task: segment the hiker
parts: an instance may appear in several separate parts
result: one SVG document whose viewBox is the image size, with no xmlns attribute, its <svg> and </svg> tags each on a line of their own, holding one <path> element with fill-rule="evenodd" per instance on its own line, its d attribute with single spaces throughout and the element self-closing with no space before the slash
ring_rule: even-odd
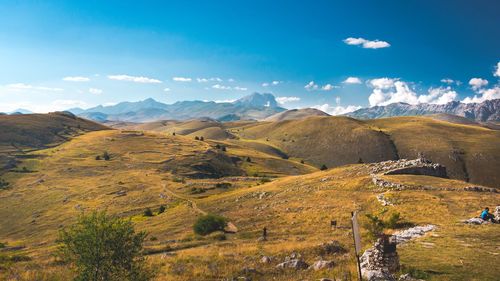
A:
<svg viewBox="0 0 500 281">
<path fill-rule="evenodd" d="M 489 209 L 487 206 L 482 212 L 480 216 L 484 221 L 488 221 L 489 220 L 494 223 L 496 222 L 493 215 L 490 212 L 489 214 Z"/>
</svg>

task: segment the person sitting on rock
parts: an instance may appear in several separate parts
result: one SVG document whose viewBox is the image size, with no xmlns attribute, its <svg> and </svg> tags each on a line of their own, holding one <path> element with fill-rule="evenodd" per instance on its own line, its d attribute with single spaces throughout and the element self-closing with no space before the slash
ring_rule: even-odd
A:
<svg viewBox="0 0 500 281">
<path fill-rule="evenodd" d="M 487 206 L 482 212 L 480 216 L 481 218 L 482 219 L 486 221 L 490 220 L 491 222 L 495 222 L 494 216 L 490 213 L 489 214 L 489 209 Z"/>
</svg>

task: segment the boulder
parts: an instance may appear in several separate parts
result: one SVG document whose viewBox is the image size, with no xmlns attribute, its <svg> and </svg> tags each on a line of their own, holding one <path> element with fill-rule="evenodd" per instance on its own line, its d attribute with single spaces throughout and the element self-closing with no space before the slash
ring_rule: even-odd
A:
<svg viewBox="0 0 500 281">
<path fill-rule="evenodd" d="M 421 279 L 417 279 L 413 277 L 409 274 L 408 273 L 406 274 L 401 275 L 398 279 L 398 281 L 425 281 Z"/>
<path fill-rule="evenodd" d="M 260 261 L 260 262 L 264 264 L 268 264 L 272 262 L 272 258 L 268 256 L 263 256 Z"/>
<path fill-rule="evenodd" d="M 310 266 L 310 269 L 312 269 L 316 271 L 325 269 L 329 269 L 334 267 L 334 262 L 332 261 L 323 260 L 319 260 L 315 262 Z"/>
<path fill-rule="evenodd" d="M 485 224 L 489 224 L 490 222 L 477 217 L 478 218 L 471 218 L 467 220 L 463 221 L 463 223 L 467 224 L 480 225 Z"/>
<path fill-rule="evenodd" d="M 498 222 L 500 222 L 500 206 L 496 206 L 495 210 L 493 214 L 495 216 L 495 220 Z"/>
<path fill-rule="evenodd" d="M 290 269 L 301 270 L 306 269 L 310 266 L 308 264 L 301 259 L 293 259 L 281 263 L 276 266 L 276 268 L 281 269 Z"/>
</svg>

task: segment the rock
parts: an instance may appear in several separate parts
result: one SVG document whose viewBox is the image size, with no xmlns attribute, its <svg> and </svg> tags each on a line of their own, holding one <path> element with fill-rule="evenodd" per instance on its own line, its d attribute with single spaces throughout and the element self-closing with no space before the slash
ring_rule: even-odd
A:
<svg viewBox="0 0 500 281">
<path fill-rule="evenodd" d="M 494 217 L 495 215 L 495 220 L 498 222 L 500 222 L 500 206 L 496 206 L 495 211 L 493 213 Z"/>
<path fill-rule="evenodd" d="M 401 275 L 398 279 L 398 281 L 423 281 L 425 280 L 413 278 L 410 274 L 406 273 L 408 274 L 405 274 Z"/>
<path fill-rule="evenodd" d="M 268 256 L 263 256 L 260 261 L 260 262 L 264 264 L 268 264 L 272 262 L 272 258 Z"/>
<path fill-rule="evenodd" d="M 436 229 L 436 225 L 427 225 L 423 226 L 418 226 L 394 233 L 393 236 L 397 244 L 403 243 L 408 241 L 422 236 L 426 233 L 432 231 Z"/>
<path fill-rule="evenodd" d="M 466 224 L 481 225 L 484 224 L 488 224 L 491 222 L 487 221 L 486 221 L 480 218 L 473 218 L 469 219 L 462 222 Z"/>
<path fill-rule="evenodd" d="M 285 261 L 289 261 L 295 259 L 300 259 L 301 257 L 301 255 L 299 253 L 293 252 L 292 253 L 290 256 L 285 257 Z"/>
<path fill-rule="evenodd" d="M 323 260 L 319 260 L 315 262 L 310 266 L 310 269 L 312 269 L 316 271 L 325 269 L 329 269 L 334 267 L 334 262 L 332 261 Z"/>
<path fill-rule="evenodd" d="M 225 232 L 232 233 L 236 233 L 238 232 L 238 228 L 231 222 L 228 222 L 224 230 Z"/>
<path fill-rule="evenodd" d="M 276 268 L 281 269 L 290 269 L 301 270 L 306 269 L 310 266 L 308 264 L 301 259 L 293 259 L 281 263 L 276 266 Z"/>
<path fill-rule="evenodd" d="M 119 197 L 127 195 L 127 192 L 123 190 L 118 191 L 116 193 L 116 197 Z"/>
<path fill-rule="evenodd" d="M 379 270 L 370 270 L 365 272 L 364 272 L 363 276 L 369 281 L 396 281 L 396 278 L 391 274 L 387 272 Z"/>
<path fill-rule="evenodd" d="M 385 194 L 380 194 L 376 196 L 377 200 L 383 205 L 381 206 L 393 206 L 393 203 L 386 199 L 384 195 Z"/>
<path fill-rule="evenodd" d="M 326 255 L 339 254 L 343 254 L 347 252 L 347 250 L 337 241 L 333 240 L 319 245 L 319 249 L 318 251 L 320 255 Z"/>
</svg>

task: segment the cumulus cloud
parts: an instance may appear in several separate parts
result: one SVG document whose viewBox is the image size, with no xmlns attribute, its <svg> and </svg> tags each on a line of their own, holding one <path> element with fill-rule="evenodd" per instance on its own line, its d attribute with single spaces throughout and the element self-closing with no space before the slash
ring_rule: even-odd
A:
<svg viewBox="0 0 500 281">
<path fill-rule="evenodd" d="M 89 88 L 89 93 L 97 95 L 101 94 L 103 91 L 102 89 L 94 88 Z"/>
<path fill-rule="evenodd" d="M 171 91 L 171 89 L 167 87 L 168 88 L 164 88 L 163 91 L 167 92 Z"/>
<path fill-rule="evenodd" d="M 472 78 L 471 80 L 470 78 L 469 84 L 472 88 L 472 89 L 476 91 L 488 85 L 488 81 L 486 79 L 478 78 Z"/>
<path fill-rule="evenodd" d="M 374 49 L 385 48 L 392 46 L 388 43 L 389 42 L 378 40 L 369 40 L 362 38 L 356 38 L 350 37 L 342 41 L 349 45 L 360 45 L 364 48 Z"/>
<path fill-rule="evenodd" d="M 201 83 L 212 82 L 222 82 L 222 79 L 218 77 L 213 77 L 209 78 L 196 78 L 197 82 Z M 183 82 L 187 82 L 192 81 L 190 80 L 188 81 L 181 81 Z M 189 79 L 191 78 L 182 78 L 184 79 Z M 177 78 L 181 78 L 183 77 L 175 77 Z"/>
<path fill-rule="evenodd" d="M 67 76 L 69 77 L 65 77 L 61 80 L 65 81 L 76 82 L 86 82 L 90 81 L 90 78 L 81 76 Z"/>
<path fill-rule="evenodd" d="M 27 84 L 21 83 L 13 83 L 15 84 L 10 84 L 6 85 L 6 88 L 12 90 L 16 91 L 29 90 L 41 91 L 60 92 L 64 90 L 65 89 L 59 88 L 48 87 L 40 86 L 35 86 Z"/>
<path fill-rule="evenodd" d="M 456 91 L 455 91 L 450 87 L 442 88 L 444 87 L 441 87 L 437 88 L 430 88 L 427 95 L 422 95 L 418 96 L 418 102 L 421 103 L 442 104 L 446 104 L 452 101 L 456 100 L 456 99 L 458 95 Z"/>
<path fill-rule="evenodd" d="M 461 102 L 466 103 L 479 103 L 483 102 L 487 100 L 498 99 L 500 99 L 500 86 L 495 86 L 495 87 L 488 89 L 481 89 L 479 90 L 477 95 L 475 95 L 471 98 L 472 97 L 467 97 Z"/>
<path fill-rule="evenodd" d="M 109 80 L 125 81 L 139 83 L 162 83 L 162 81 L 156 79 L 140 76 L 120 75 L 109 75 L 107 76 Z"/>
<path fill-rule="evenodd" d="M 452 79 L 448 78 L 444 78 L 440 80 L 442 83 L 449 84 L 453 84 L 455 81 Z"/>
<path fill-rule="evenodd" d="M 274 86 L 278 85 L 284 82 L 281 81 L 276 80 L 269 82 L 265 82 L 261 84 L 263 87 Z"/>
<path fill-rule="evenodd" d="M 369 98 L 370 106 L 384 106 L 393 103 L 403 102 L 410 104 L 428 103 L 435 104 L 444 104 L 452 101 L 456 99 L 458 94 L 450 87 L 430 88 L 427 94 L 418 95 L 410 86 L 409 84 L 398 79 L 388 78 L 379 78 L 368 81 L 373 90 Z"/>
<path fill-rule="evenodd" d="M 337 106 L 327 104 L 324 104 L 320 105 L 316 105 L 311 108 L 315 108 L 325 112 L 331 115 L 340 115 L 355 111 L 363 107 L 360 106 L 356 106 L 352 105 L 344 106 L 337 105 Z"/>
<path fill-rule="evenodd" d="M 245 87 L 235 86 L 236 87 L 227 86 L 219 84 L 214 84 L 216 85 L 212 85 L 213 90 L 214 89 L 221 90 L 231 90 L 242 91 L 246 91 L 249 89 Z"/>
<path fill-rule="evenodd" d="M 186 77 L 172 77 L 172 80 L 178 82 L 191 82 L 192 80 L 192 78 Z"/>
<path fill-rule="evenodd" d="M 305 89 L 309 91 L 317 90 L 319 87 L 314 81 L 310 81 L 307 85 L 304 86 Z"/>
<path fill-rule="evenodd" d="M 323 86 L 320 88 L 324 91 L 329 91 L 334 89 L 335 88 L 337 87 L 330 84 L 327 84 Z"/>
<path fill-rule="evenodd" d="M 349 84 L 360 84 L 363 82 L 359 79 L 361 78 L 355 77 L 348 77 L 347 79 L 342 82 L 342 83 Z"/>
<path fill-rule="evenodd" d="M 292 96 L 288 97 L 277 97 L 276 100 L 279 104 L 284 104 L 286 103 L 299 101 L 302 100 L 298 97 Z"/>
<path fill-rule="evenodd" d="M 493 75 L 497 77 L 500 77 L 500 62 L 498 62 L 496 66 L 496 69 Z"/>
</svg>

